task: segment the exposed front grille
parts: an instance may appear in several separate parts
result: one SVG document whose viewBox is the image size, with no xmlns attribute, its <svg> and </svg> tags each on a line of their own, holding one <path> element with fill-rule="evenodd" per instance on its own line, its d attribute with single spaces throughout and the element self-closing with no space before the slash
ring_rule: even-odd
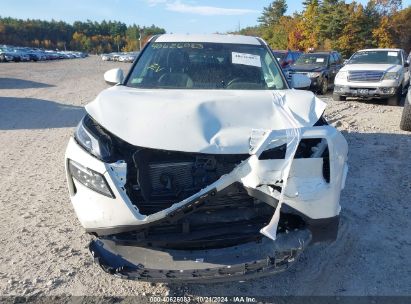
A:
<svg viewBox="0 0 411 304">
<path fill-rule="evenodd" d="M 381 81 L 384 74 L 384 72 L 380 71 L 350 71 L 349 73 L 348 80 L 354 82 L 377 82 Z"/>
<path fill-rule="evenodd" d="M 192 171 L 194 164 L 193 162 L 177 162 L 175 163 L 159 163 L 149 164 L 149 172 L 151 183 L 152 189 L 153 191 L 170 190 L 176 186 L 183 188 L 189 188 L 193 187 Z M 177 183 L 177 185 L 174 184 Z"/>
<path fill-rule="evenodd" d="M 133 158 L 134 166 L 132 166 L 128 172 L 128 182 L 126 186 L 130 197 L 133 202 L 142 214 L 149 215 L 170 207 L 174 203 L 181 201 L 196 193 L 217 180 L 223 175 L 229 173 L 242 161 L 248 157 L 248 154 L 242 155 L 212 155 L 196 153 L 174 152 L 157 150 L 143 149 L 134 153 Z"/>
</svg>

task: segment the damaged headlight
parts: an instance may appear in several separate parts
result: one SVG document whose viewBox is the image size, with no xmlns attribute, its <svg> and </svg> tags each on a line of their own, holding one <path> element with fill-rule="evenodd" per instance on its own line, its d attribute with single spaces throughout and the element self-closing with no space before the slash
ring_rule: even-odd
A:
<svg viewBox="0 0 411 304">
<path fill-rule="evenodd" d="M 83 166 L 76 162 L 69 160 L 68 167 L 69 167 L 69 171 L 72 177 L 85 186 L 101 194 L 109 197 L 114 198 L 114 196 L 103 175 L 90 169 Z"/>
<path fill-rule="evenodd" d="M 88 115 L 86 115 L 79 124 L 75 132 L 74 136 L 77 142 L 85 149 L 90 153 L 100 159 L 104 161 L 109 160 L 112 153 L 112 148 L 111 139 L 109 135 L 105 133 L 101 127 Z"/>
</svg>

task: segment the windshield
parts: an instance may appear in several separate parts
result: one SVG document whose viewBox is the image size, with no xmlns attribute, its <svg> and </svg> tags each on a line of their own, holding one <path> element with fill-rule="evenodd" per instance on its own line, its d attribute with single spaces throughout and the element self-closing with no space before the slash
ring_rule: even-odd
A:
<svg viewBox="0 0 411 304">
<path fill-rule="evenodd" d="M 277 89 L 286 89 L 287 86 L 282 77 L 274 58 L 265 46 L 212 43 L 153 43 L 149 44 L 139 59 L 131 73 L 126 85 L 137 88 L 164 89 L 223 89 L 254 90 Z"/>
<path fill-rule="evenodd" d="M 350 59 L 349 62 L 351 64 L 370 64 L 368 63 L 377 64 L 393 64 L 400 65 L 401 63 L 401 56 L 400 52 L 396 51 L 380 51 L 374 50 L 376 51 L 363 51 L 355 53 Z"/>
<path fill-rule="evenodd" d="M 328 54 L 302 54 L 297 60 L 295 63 L 295 65 L 316 65 L 316 66 L 320 65 L 320 66 L 329 64 L 328 63 Z"/>
</svg>

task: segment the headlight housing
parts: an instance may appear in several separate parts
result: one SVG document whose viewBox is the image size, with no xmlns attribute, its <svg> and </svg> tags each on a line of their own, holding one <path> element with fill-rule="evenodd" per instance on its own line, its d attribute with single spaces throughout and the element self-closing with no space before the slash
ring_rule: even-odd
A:
<svg viewBox="0 0 411 304">
<path fill-rule="evenodd" d="M 398 80 L 400 77 L 400 73 L 398 72 L 386 72 L 384 76 L 384 80 Z"/>
<path fill-rule="evenodd" d="M 88 168 L 87 168 L 72 160 L 69 160 L 68 166 L 71 176 L 80 183 L 88 188 L 108 197 L 115 198 L 115 197 L 107 183 L 107 182 L 103 175 Z"/>
<path fill-rule="evenodd" d="M 311 72 L 307 73 L 307 76 L 310 78 L 315 78 L 320 76 L 321 74 L 321 72 Z"/>
<path fill-rule="evenodd" d="M 112 141 L 110 136 L 87 114 L 81 121 L 78 126 L 75 132 L 74 136 L 77 142 L 86 150 L 91 154 L 96 157 L 103 161 L 109 161 L 113 154 L 112 147 Z"/>
<path fill-rule="evenodd" d="M 345 71 L 339 71 L 336 76 L 336 79 L 346 80 L 348 75 L 349 74 Z"/>
</svg>

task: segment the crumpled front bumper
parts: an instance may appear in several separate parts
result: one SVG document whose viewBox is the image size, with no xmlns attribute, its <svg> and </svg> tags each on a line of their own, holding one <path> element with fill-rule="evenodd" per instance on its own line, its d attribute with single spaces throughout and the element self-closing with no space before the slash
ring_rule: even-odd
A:
<svg viewBox="0 0 411 304">
<path fill-rule="evenodd" d="M 224 248 L 191 251 L 183 250 L 170 250 L 122 245 L 110 239 L 99 239 L 91 242 L 89 248 L 94 260 L 107 273 L 126 279 L 154 282 L 211 282 L 241 280 L 259 277 L 283 271 L 289 268 L 311 241 L 311 234 L 309 230 L 299 230 L 280 234 L 275 242 L 267 238 L 263 238 L 260 242 L 250 242 L 245 244 Z"/>
<path fill-rule="evenodd" d="M 179 210 L 189 208 L 191 204 L 212 190 L 219 191 L 240 180 L 245 187 L 263 191 L 265 187 L 260 187 L 260 185 L 273 183 L 281 179 L 284 160 L 280 159 L 266 160 L 259 160 L 255 157 L 241 164 L 231 173 L 221 178 L 191 197 L 176 203 L 169 208 L 148 216 L 141 214 L 136 206 L 132 204 L 124 188 L 124 177 L 117 164 L 110 164 L 104 163 L 92 156 L 71 139 L 66 152 L 66 172 L 72 204 L 83 227 L 89 232 L 96 232 L 99 236 L 133 230 L 137 226 L 156 222 L 165 218 Z M 340 210 L 339 200 L 341 190 L 344 186 L 347 173 L 347 143 L 342 135 L 334 128 L 330 126 L 305 128 L 302 137 L 307 138 L 322 138 L 327 140 L 330 157 L 330 183 L 325 182 L 322 174 L 323 158 L 315 158 L 294 159 L 291 171 L 289 185 L 286 192 L 286 204 L 311 219 L 331 218 L 339 214 Z M 114 194 L 115 198 L 110 198 L 97 193 L 80 184 L 71 177 L 67 165 L 69 158 L 81 164 L 87 164 L 87 167 L 103 175 Z M 268 193 L 276 201 L 279 197 L 279 192 Z"/>
<path fill-rule="evenodd" d="M 335 239 L 340 210 L 339 199 L 341 190 L 344 186 L 347 173 L 347 143 L 341 133 L 331 126 L 322 126 L 301 129 L 303 139 L 320 139 L 326 141 L 329 154 L 329 182 L 324 179 L 324 159 L 320 156 L 322 152 L 318 145 L 310 158 L 287 159 L 291 160 L 287 186 L 284 192 L 284 208 L 291 208 L 293 212 L 304 218 L 307 227 L 280 233 L 275 237 L 262 237 L 260 242 L 254 241 L 231 247 L 202 250 L 177 250 L 149 244 L 141 246 L 120 239 L 115 235 L 124 232 L 131 232 L 152 225 L 159 227 L 165 222 L 172 222 L 181 217 L 185 217 L 207 204 L 207 199 L 234 184 L 240 182 L 247 190 L 248 194 L 280 210 L 278 206 L 282 192 L 267 187 L 283 179 L 285 159 L 259 159 L 261 152 L 284 144 L 288 136 L 287 130 L 270 131 L 258 130 L 252 134 L 250 144 L 250 157 L 237 166 L 231 173 L 222 176 L 216 181 L 190 197 L 156 213 L 145 215 L 131 202 L 124 187 L 127 168 L 124 163 L 104 163 L 89 154 L 71 138 L 66 154 L 66 167 L 69 160 L 74 160 L 103 175 L 114 194 L 113 198 L 106 197 L 89 189 L 72 178 L 68 169 L 67 176 L 72 203 L 82 225 L 89 232 L 97 235 L 101 238 L 90 243 L 90 250 L 95 260 L 106 272 L 123 278 L 156 282 L 174 281 L 189 282 L 240 280 L 271 274 L 287 269 L 309 243 L 316 240 L 316 235 L 331 231 L 330 236 L 323 237 L 326 240 Z"/>
</svg>

